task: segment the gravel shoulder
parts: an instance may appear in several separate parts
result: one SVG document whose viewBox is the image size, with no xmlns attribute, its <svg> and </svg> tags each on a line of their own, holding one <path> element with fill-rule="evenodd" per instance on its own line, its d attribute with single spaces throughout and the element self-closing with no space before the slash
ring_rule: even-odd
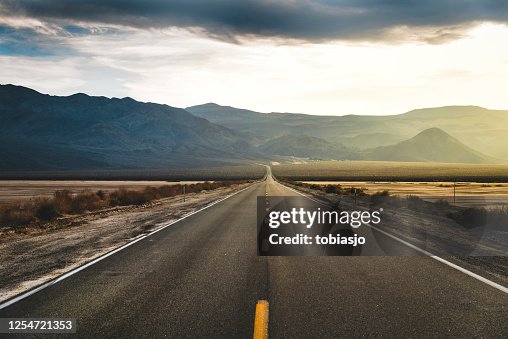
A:
<svg viewBox="0 0 508 339">
<path fill-rule="evenodd" d="M 40 230 L 34 230 L 26 234 L 19 233 L 5 234 L 0 234 L 0 301 L 3 301 L 52 279 L 68 271 L 121 246 L 141 234 L 147 233 L 165 224 L 203 207 L 216 200 L 244 188 L 251 184 L 241 184 L 198 193 L 188 194 L 184 203 L 182 196 L 161 199 L 145 205 L 113 208 L 77 216 L 66 217 L 58 221 L 57 227 Z"/>
</svg>

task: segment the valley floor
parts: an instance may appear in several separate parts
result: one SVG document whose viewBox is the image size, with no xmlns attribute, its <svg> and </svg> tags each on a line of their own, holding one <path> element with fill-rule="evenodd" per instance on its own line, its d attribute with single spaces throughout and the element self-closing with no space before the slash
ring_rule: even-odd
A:
<svg viewBox="0 0 508 339">
<path fill-rule="evenodd" d="M 489 208 L 508 207 L 508 183 L 489 183 L 467 182 L 389 182 L 367 181 L 304 181 L 304 183 L 322 185 L 340 185 L 344 188 L 348 188 L 353 187 L 360 188 L 368 195 L 387 190 L 392 195 L 396 195 L 405 197 L 411 195 L 421 197 L 428 201 L 446 200 L 450 203 L 460 206 L 469 207 L 485 207 Z M 454 200 L 454 192 L 456 196 Z"/>
</svg>

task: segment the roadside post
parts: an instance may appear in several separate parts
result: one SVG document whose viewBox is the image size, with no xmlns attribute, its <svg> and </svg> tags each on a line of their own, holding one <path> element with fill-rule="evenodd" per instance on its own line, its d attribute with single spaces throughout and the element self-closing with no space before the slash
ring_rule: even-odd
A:
<svg viewBox="0 0 508 339">
<path fill-rule="evenodd" d="M 454 195 L 454 206 L 456 203 L 456 181 L 454 181 L 454 186 L 453 184 L 454 191 L 453 189 Z"/>
</svg>

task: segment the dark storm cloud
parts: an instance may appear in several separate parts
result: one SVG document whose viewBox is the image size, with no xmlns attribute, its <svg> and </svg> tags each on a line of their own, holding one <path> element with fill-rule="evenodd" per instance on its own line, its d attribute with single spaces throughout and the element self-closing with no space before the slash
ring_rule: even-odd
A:
<svg viewBox="0 0 508 339">
<path fill-rule="evenodd" d="M 387 29 L 399 26 L 417 27 L 421 28 L 430 27 L 442 28 L 467 25 L 481 21 L 508 22 L 508 0 L 341 0 L 337 1 L 271 0 L 154 0 L 143 1 L 123 0 L 97 0 L 87 1 L 65 0 L 28 0 L 6 1 L 3 5 L 3 11 L 11 15 L 20 15 L 42 19 L 62 19 L 124 25 L 142 28 L 161 27 L 200 27 L 211 35 L 227 38 L 250 35 L 309 40 L 350 39 L 378 40 L 383 38 L 383 34 Z M 437 39 L 450 39 L 457 36 L 445 29 Z"/>
</svg>

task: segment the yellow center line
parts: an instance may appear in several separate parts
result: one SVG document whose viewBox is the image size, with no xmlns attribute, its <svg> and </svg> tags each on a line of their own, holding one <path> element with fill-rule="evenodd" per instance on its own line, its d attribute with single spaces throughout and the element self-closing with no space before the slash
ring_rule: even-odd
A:
<svg viewBox="0 0 508 339">
<path fill-rule="evenodd" d="M 268 333 L 269 311 L 269 304 L 267 300 L 258 300 L 256 306 L 253 339 L 268 339 Z"/>
</svg>

